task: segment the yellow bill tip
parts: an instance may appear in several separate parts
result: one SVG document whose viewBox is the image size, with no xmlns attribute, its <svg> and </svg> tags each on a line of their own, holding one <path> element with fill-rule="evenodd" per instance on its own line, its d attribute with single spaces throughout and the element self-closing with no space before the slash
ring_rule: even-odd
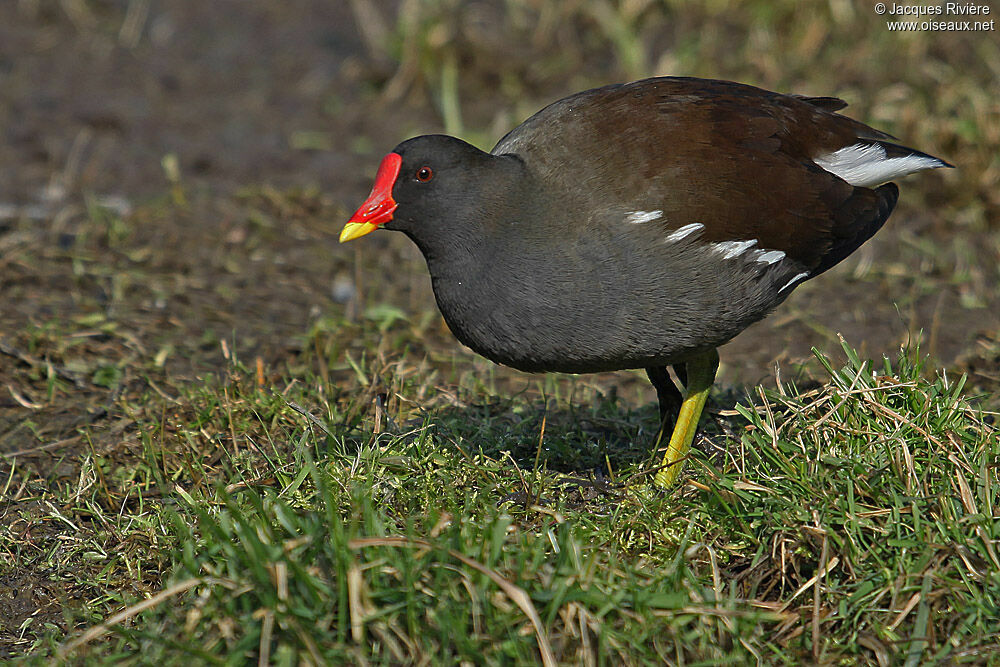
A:
<svg viewBox="0 0 1000 667">
<path fill-rule="evenodd" d="M 375 231 L 379 226 L 368 222 L 348 222 L 344 227 L 338 240 L 342 243 L 356 239 Z"/>
</svg>

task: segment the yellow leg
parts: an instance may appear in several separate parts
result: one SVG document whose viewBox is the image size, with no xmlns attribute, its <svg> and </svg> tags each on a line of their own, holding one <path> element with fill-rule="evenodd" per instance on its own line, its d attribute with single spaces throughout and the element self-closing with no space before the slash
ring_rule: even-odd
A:
<svg viewBox="0 0 1000 667">
<path fill-rule="evenodd" d="M 682 460 L 687 454 L 693 441 L 699 421 L 718 367 L 718 354 L 716 350 L 712 350 L 687 361 L 687 385 L 685 389 L 685 396 L 663 460 L 664 467 L 655 475 L 654 484 L 659 487 L 667 488 L 674 482 L 682 466 Z"/>
</svg>

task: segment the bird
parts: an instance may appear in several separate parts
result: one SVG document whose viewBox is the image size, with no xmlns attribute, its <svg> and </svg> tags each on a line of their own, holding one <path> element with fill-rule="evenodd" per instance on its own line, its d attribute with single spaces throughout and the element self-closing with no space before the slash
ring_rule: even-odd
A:
<svg viewBox="0 0 1000 667">
<path fill-rule="evenodd" d="M 844 260 L 884 226 L 900 194 L 893 180 L 923 170 L 953 166 L 941 159 L 900 144 L 894 137 L 839 113 L 848 104 L 836 97 L 783 94 L 732 81 L 665 76 L 585 90 L 548 105 L 506 134 L 488 154 L 456 137 L 437 134 L 418 136 L 400 143 L 380 161 L 371 193 L 341 230 L 342 244 L 379 229 L 401 231 L 415 243 L 425 259 L 439 311 L 458 340 L 489 360 L 527 372 L 589 373 L 644 368 L 658 396 L 661 435 L 674 426 L 653 484 L 669 489 L 686 459 L 719 365 L 717 348 L 775 309 L 799 286 Z M 672 366 L 683 390 L 669 377 Z"/>
</svg>

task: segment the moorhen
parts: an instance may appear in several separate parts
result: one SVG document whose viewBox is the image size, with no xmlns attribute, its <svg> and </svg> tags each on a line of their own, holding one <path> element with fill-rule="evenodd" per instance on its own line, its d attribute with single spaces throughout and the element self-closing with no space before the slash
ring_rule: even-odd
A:
<svg viewBox="0 0 1000 667">
<path fill-rule="evenodd" d="M 547 106 L 503 137 L 489 154 L 448 135 L 419 136 L 401 143 L 382 159 L 371 194 L 343 228 L 341 243 L 383 228 L 402 231 L 416 243 L 425 258 L 440 311 L 457 339 L 488 359 L 522 370 L 585 373 L 644 367 L 657 392 L 663 426 L 675 415 L 674 428 L 655 484 L 670 486 L 691 444 L 719 362 L 716 349 L 783 302 L 796 287 L 839 263 L 879 230 L 894 208 L 899 190 L 890 180 L 921 170 L 952 166 L 934 156 L 900 145 L 889 135 L 837 113 L 847 104 L 838 98 L 780 94 L 733 82 L 675 77 L 660 77 L 584 91 Z M 671 365 L 687 391 L 683 397 L 666 370 Z"/>
</svg>

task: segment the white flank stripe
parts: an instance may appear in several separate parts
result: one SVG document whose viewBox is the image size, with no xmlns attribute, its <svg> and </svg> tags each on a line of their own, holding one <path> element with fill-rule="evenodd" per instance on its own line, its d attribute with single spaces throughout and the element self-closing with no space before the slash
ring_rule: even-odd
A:
<svg viewBox="0 0 1000 667">
<path fill-rule="evenodd" d="M 783 291 L 787 289 L 794 284 L 798 282 L 804 278 L 808 277 L 808 272 L 803 272 L 798 274 L 791 279 L 782 287 L 777 291 Z"/>
<path fill-rule="evenodd" d="M 786 256 L 784 252 L 779 250 L 771 250 L 767 251 L 761 250 L 757 250 L 753 260 L 758 263 L 768 264 L 770 265 L 782 260 Z"/>
<path fill-rule="evenodd" d="M 653 221 L 662 217 L 662 210 L 657 210 L 653 211 L 637 211 L 629 212 L 626 217 L 626 222 L 630 223 L 639 224 Z"/>
<path fill-rule="evenodd" d="M 667 236 L 665 240 L 669 242 L 675 242 L 681 240 L 694 233 L 704 228 L 704 225 L 700 223 L 692 223 L 679 228 Z"/>
<path fill-rule="evenodd" d="M 921 155 L 912 155 L 887 159 L 885 150 L 881 145 L 861 143 L 845 147 L 831 153 L 813 158 L 815 164 L 855 186 L 862 187 L 870 187 L 882 184 L 899 177 L 921 170 L 945 166 L 943 162 L 933 157 Z"/>
<path fill-rule="evenodd" d="M 737 257 L 747 250 L 757 244 L 756 238 L 751 240 L 720 242 L 712 245 L 712 250 L 717 253 L 721 254 L 726 259 L 731 259 Z"/>
</svg>

